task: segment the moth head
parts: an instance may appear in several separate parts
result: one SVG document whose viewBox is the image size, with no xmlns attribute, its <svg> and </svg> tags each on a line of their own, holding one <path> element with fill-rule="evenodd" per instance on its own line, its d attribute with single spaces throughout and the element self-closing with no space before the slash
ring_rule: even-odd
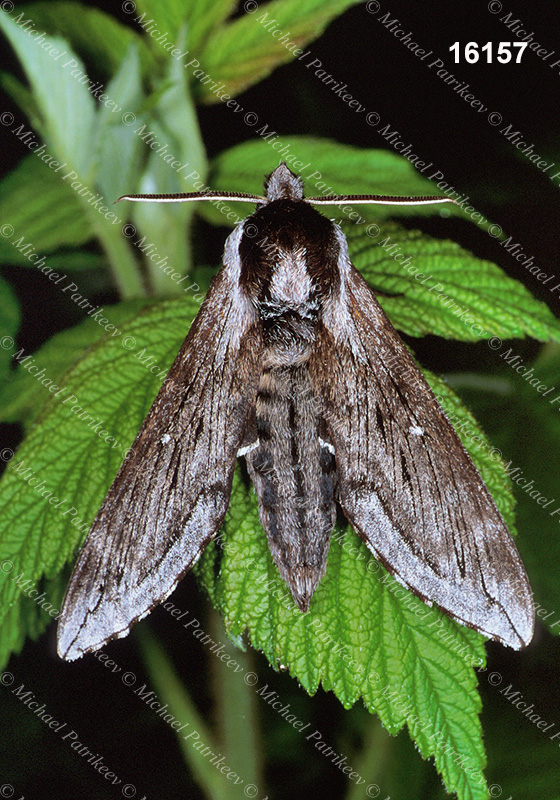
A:
<svg viewBox="0 0 560 800">
<path fill-rule="evenodd" d="M 286 199 L 296 201 L 303 200 L 303 181 L 288 168 L 284 161 L 265 179 L 264 185 L 267 201 L 270 202 L 281 199 Z"/>
</svg>

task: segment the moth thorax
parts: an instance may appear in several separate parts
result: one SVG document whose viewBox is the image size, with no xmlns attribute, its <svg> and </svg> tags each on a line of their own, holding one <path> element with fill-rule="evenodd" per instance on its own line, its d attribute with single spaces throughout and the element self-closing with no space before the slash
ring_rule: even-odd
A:
<svg viewBox="0 0 560 800">
<path fill-rule="evenodd" d="M 304 244 L 289 250 L 279 249 L 276 254 L 272 266 L 272 273 L 269 285 L 269 291 L 270 299 L 280 304 L 285 304 L 295 309 L 306 306 L 309 302 L 314 289 L 313 282 L 307 266 L 307 251 Z"/>
<path fill-rule="evenodd" d="M 301 365 L 309 359 L 311 346 L 315 340 L 317 319 L 319 314 L 319 302 L 317 298 L 317 291 L 305 267 L 304 252 L 293 258 L 288 253 L 276 263 L 271 279 L 264 294 L 258 304 L 258 309 L 263 325 L 266 348 L 265 362 L 268 367 Z"/>
</svg>

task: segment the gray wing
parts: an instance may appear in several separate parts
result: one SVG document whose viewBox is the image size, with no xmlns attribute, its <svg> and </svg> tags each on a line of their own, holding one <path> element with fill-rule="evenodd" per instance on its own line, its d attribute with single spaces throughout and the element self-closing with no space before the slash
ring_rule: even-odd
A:
<svg viewBox="0 0 560 800">
<path fill-rule="evenodd" d="M 400 582 L 426 601 L 434 601 L 455 619 L 518 650 L 532 639 L 534 620 L 532 596 L 525 570 L 513 541 L 484 482 L 418 368 L 365 281 L 349 262 L 345 241 L 341 239 L 341 289 L 326 312 L 310 366 L 315 391 L 322 404 L 324 416 L 334 445 L 341 507 L 355 529 L 372 552 Z"/>
<path fill-rule="evenodd" d="M 171 593 L 183 575 L 190 569 L 221 524 L 228 507 L 237 452 L 255 400 L 260 370 L 261 336 L 251 310 L 239 294 L 238 286 L 225 267 L 218 275 L 148 415 L 95 520 L 78 559 L 66 593 L 58 629 L 58 652 L 69 661 L 96 649 L 112 639 L 126 635 L 131 626 Z"/>
</svg>

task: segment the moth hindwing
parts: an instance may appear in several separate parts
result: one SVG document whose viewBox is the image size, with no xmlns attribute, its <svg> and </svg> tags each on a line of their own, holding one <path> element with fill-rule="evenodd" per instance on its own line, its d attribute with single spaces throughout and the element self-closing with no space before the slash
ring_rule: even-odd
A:
<svg viewBox="0 0 560 800">
<path fill-rule="evenodd" d="M 406 587 L 463 623 L 516 649 L 526 645 L 532 637 L 534 614 L 531 592 L 517 549 L 481 477 L 424 378 L 368 286 L 351 263 L 343 231 L 315 210 L 312 204 L 352 202 L 424 203 L 447 202 L 441 197 L 406 198 L 369 196 L 304 198 L 301 180 L 282 163 L 265 181 L 265 197 L 223 193 L 127 196 L 127 200 L 186 201 L 224 198 L 257 202 L 256 213 L 238 225 L 225 244 L 224 262 L 96 518 L 77 561 L 65 596 L 58 632 L 59 655 L 72 660 L 128 633 L 130 627 L 170 594 L 220 527 L 229 504 L 235 458 L 244 456 L 258 499 L 260 517 L 276 565 L 301 611 L 305 612 L 324 573 L 337 504 L 374 556 Z"/>
</svg>

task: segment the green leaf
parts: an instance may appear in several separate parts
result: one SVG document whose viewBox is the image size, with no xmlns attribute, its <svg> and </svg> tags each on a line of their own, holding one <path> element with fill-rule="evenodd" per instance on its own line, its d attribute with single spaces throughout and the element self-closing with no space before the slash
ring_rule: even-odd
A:
<svg viewBox="0 0 560 800">
<path fill-rule="evenodd" d="M 132 186 L 136 184 L 137 176 L 141 171 L 142 141 L 135 131 L 136 126 L 122 125 L 123 119 L 133 118 L 143 98 L 140 64 L 136 45 L 132 45 L 116 74 L 107 87 L 106 92 L 108 99 L 100 107 L 96 118 L 97 126 L 95 133 L 93 148 L 97 155 L 97 182 L 105 198 L 115 201 Z"/>
<path fill-rule="evenodd" d="M 149 301 L 137 300 L 105 308 L 100 308 L 96 318 L 88 318 L 75 327 L 55 335 L 35 353 L 22 352 L 20 358 L 16 360 L 16 370 L 10 381 L 0 385 L 0 422 L 21 422 L 28 426 L 38 417 L 44 406 L 52 397 L 51 386 L 62 386 L 64 374 L 81 361 L 86 351 L 107 335 L 106 327 L 110 324 L 116 327 L 115 338 L 121 339 L 123 326 L 137 315 Z M 6 350 L 9 359 L 21 350 L 15 347 Z"/>
<path fill-rule="evenodd" d="M 293 60 L 295 48 L 304 49 L 307 44 L 320 36 L 330 22 L 352 6 L 357 4 L 357 0 L 274 0 L 261 6 L 255 2 L 245 3 L 245 14 L 217 31 L 209 37 L 200 55 L 201 68 L 211 79 L 214 84 L 224 84 L 225 91 L 231 96 L 235 96 L 267 76 L 279 65 Z M 212 91 L 210 82 L 202 80 L 196 84 L 197 95 L 205 102 L 211 103 L 218 102 L 219 98 Z M 279 41 L 283 35 L 289 36 L 283 41 Z M 274 31 L 282 31 L 274 37 Z"/>
<path fill-rule="evenodd" d="M 271 560 L 265 534 L 259 529 L 257 505 L 249 489 L 238 478 L 235 482 L 230 511 L 225 524 L 225 549 L 215 590 L 229 633 L 236 636 L 246 630 L 254 647 L 263 651 L 272 666 L 285 665 L 311 695 L 322 685 L 325 690 L 333 691 L 347 709 L 361 697 L 369 711 L 375 711 L 393 735 L 406 724 L 425 759 L 433 755 L 450 791 L 458 791 L 461 797 L 486 798 L 484 783 L 466 788 L 470 782 L 447 754 L 434 746 L 441 738 L 467 759 L 472 768 L 483 769 L 484 757 L 477 715 L 481 707 L 476 692 L 476 678 L 468 663 L 482 663 L 484 657 L 481 639 L 471 631 L 460 628 L 439 612 L 428 608 L 388 577 L 351 530 L 335 530 L 330 548 L 327 572 L 315 594 L 309 612 L 304 616 L 296 609 Z M 199 570 L 206 581 L 214 573 L 212 561 L 217 558 L 214 546 L 203 557 Z"/>
<path fill-rule="evenodd" d="M 23 159 L 20 163 L 0 184 L 0 217 L 4 223 L 13 226 L 13 235 L 0 237 L 0 263 L 16 264 L 34 268 L 35 264 L 13 244 L 23 237 L 21 245 L 30 244 L 35 251 L 41 254 L 49 254 L 61 247 L 77 247 L 93 237 L 92 230 L 76 194 L 60 176 L 37 156 L 32 154 Z"/>
<path fill-rule="evenodd" d="M 272 129 L 265 132 L 266 139 L 246 142 L 233 147 L 222 153 L 211 162 L 210 185 L 216 190 L 249 192 L 263 195 L 263 179 L 282 161 L 303 178 L 305 196 L 337 194 L 435 195 L 433 183 L 419 175 L 407 159 L 386 150 L 358 148 L 321 138 L 292 136 L 278 137 Z M 355 205 L 351 221 L 370 219 L 378 220 L 392 216 L 412 216 L 441 214 L 442 205 L 408 206 Z M 232 224 L 209 203 L 200 203 L 198 212 L 213 222 L 223 225 Z M 254 211 L 254 204 L 235 203 L 231 205 L 242 218 Z M 348 219 L 338 206 L 324 206 L 325 213 L 332 217 Z M 454 207 L 449 203 L 450 212 Z"/>
<path fill-rule="evenodd" d="M 462 798 L 487 798 L 484 785 L 455 763 L 462 756 L 471 771 L 478 772 L 484 764 L 477 714 L 479 707 L 473 663 L 483 663 L 483 638 L 420 602 L 387 576 L 350 529 L 334 532 L 327 573 L 306 616 L 296 609 L 271 560 L 264 533 L 260 527 L 254 494 L 237 474 L 225 528 L 226 545 L 218 573 L 212 568 L 220 553 L 217 544 L 210 547 L 201 562 L 199 576 L 217 602 L 233 636 L 247 630 L 254 646 L 263 650 L 273 666 L 283 662 L 311 694 L 322 684 L 348 707 L 362 697 L 367 707 L 378 714 L 392 734 L 406 724 L 425 759 L 433 755 L 448 787 Z M 33 581 L 56 575 L 85 534 L 179 346 L 199 304 L 187 300 L 162 303 L 145 309 L 120 327 L 120 335 L 95 338 L 78 362 L 75 351 L 57 366 L 55 352 L 68 345 L 60 336 L 40 362 L 61 373 L 69 361 L 75 364 L 65 373 L 63 394 L 52 397 L 9 466 L 0 484 L 0 559 L 13 562 L 15 575 L 23 574 Z M 448 413 L 463 423 L 462 435 L 509 525 L 512 519 L 512 500 L 504 470 L 473 420 L 441 380 L 428 376 Z M 16 605 L 22 593 L 14 579 L 0 575 L 0 616 Z M 79 329 L 84 346 L 92 328 L 91 320 Z M 118 441 L 109 444 L 92 427 L 99 426 Z M 16 641 L 13 634 L 4 641 Z"/>
<path fill-rule="evenodd" d="M 395 297 L 379 297 L 381 304 L 397 328 L 412 336 L 432 334 L 464 341 L 474 341 L 490 337 L 521 338 L 528 336 L 545 341 L 560 341 L 560 323 L 545 303 L 534 298 L 522 283 L 509 277 L 497 266 L 490 262 L 480 260 L 454 242 L 434 239 L 418 231 L 408 231 L 395 226 L 354 226 L 346 228 L 351 260 L 374 288 Z"/>
<path fill-rule="evenodd" d="M 140 24 L 149 31 L 150 22 L 156 21 L 158 30 L 166 35 L 165 41 L 176 42 L 179 36 L 180 29 L 186 24 L 187 34 L 187 46 L 190 52 L 197 52 L 212 30 L 218 27 L 229 15 L 235 8 L 237 4 L 234 0 L 192 0 L 188 4 L 182 0 L 136 0 L 137 11 L 135 17 L 145 15 Z M 155 37 L 152 48 L 156 54 L 163 47 Z"/>
<path fill-rule="evenodd" d="M 236 8 L 238 4 L 236 0 L 196 0 L 187 5 L 185 9 L 187 26 L 187 41 L 190 49 L 198 53 L 211 33 L 220 27 L 223 23 Z"/>
<path fill-rule="evenodd" d="M 46 151 L 53 154 L 66 170 L 64 178 L 75 192 L 87 218 L 104 248 L 116 283 L 125 299 L 144 296 L 145 288 L 129 245 L 120 235 L 118 215 L 103 205 L 103 195 L 96 196 L 88 185 L 94 183 L 97 164 L 94 138 L 96 117 L 93 99 L 84 83 L 91 83 L 80 61 L 74 57 L 63 39 L 44 37 L 40 46 L 28 34 L 27 30 L 18 27 L 4 12 L 0 16 L 0 25 L 6 33 L 22 62 L 30 82 L 42 116 L 39 127 L 46 144 Z M 57 61 L 57 53 L 70 61 Z"/>
<path fill-rule="evenodd" d="M 145 31 L 157 25 L 158 33 L 155 38 L 148 37 L 146 41 L 155 53 L 165 52 L 158 40 L 159 36 L 165 35 L 165 42 L 176 43 L 180 29 L 186 18 L 188 12 L 187 7 L 192 3 L 186 3 L 182 0 L 137 0 L 130 7 L 131 20 L 136 19 Z"/>
<path fill-rule="evenodd" d="M 0 26 L 19 57 L 32 88 L 35 100 L 42 116 L 42 134 L 55 156 L 64 160 L 81 175 L 85 177 L 91 164 L 91 135 L 94 119 L 94 100 L 80 78 L 86 75 L 84 65 L 72 52 L 67 42 L 59 37 L 46 37 L 39 46 L 25 28 L 19 26 L 4 11 L 0 15 Z"/>
<path fill-rule="evenodd" d="M 19 305 L 17 298 L 11 286 L 7 281 L 0 277 L 0 388 L 8 378 L 10 372 L 11 350 L 11 345 L 19 327 L 21 317 Z"/>
<path fill-rule="evenodd" d="M 132 28 L 120 22 L 112 16 L 98 9 L 76 2 L 60 2 L 54 0 L 47 2 L 32 3 L 25 6 L 25 17 L 32 19 L 36 27 L 51 35 L 59 34 L 72 43 L 74 49 L 95 66 L 96 71 L 105 76 L 111 76 L 117 71 L 133 42 L 138 47 L 144 75 L 151 75 L 156 67 L 156 63 L 142 36 Z"/>
<path fill-rule="evenodd" d="M 14 101 L 23 111 L 28 119 L 35 121 L 40 120 L 40 115 L 37 104 L 31 91 L 15 77 L 9 73 L 3 73 L 0 73 L 0 83 L 2 87 Z"/>
</svg>

